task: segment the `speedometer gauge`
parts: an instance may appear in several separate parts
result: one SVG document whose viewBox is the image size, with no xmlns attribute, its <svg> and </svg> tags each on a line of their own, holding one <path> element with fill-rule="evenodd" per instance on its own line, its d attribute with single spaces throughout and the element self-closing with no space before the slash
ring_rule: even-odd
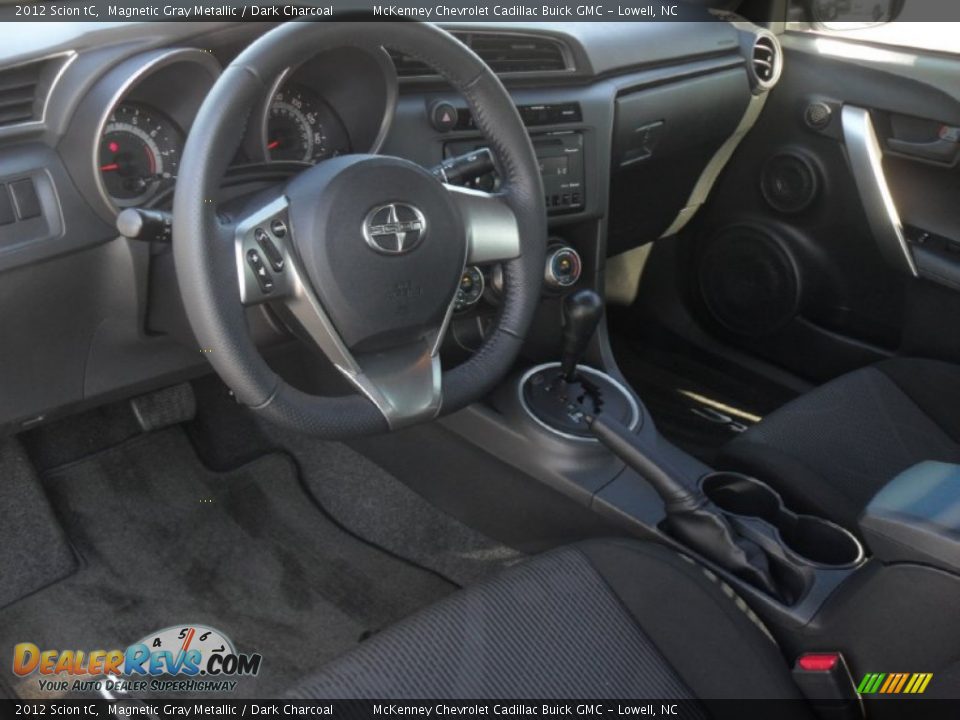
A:
<svg viewBox="0 0 960 720">
<path fill-rule="evenodd" d="M 270 160 L 292 160 L 312 163 L 350 151 L 345 129 L 333 110 L 311 90 L 299 85 L 280 88 L 272 100 L 269 109 L 267 127 L 266 148 Z"/>
<path fill-rule="evenodd" d="M 161 188 L 175 181 L 184 139 L 178 128 L 168 119 L 156 111 L 137 104 L 125 103 L 118 106 L 109 117 L 99 144 L 98 155 L 99 171 L 107 193 L 118 207 L 126 207 L 143 203 L 155 194 Z"/>
</svg>

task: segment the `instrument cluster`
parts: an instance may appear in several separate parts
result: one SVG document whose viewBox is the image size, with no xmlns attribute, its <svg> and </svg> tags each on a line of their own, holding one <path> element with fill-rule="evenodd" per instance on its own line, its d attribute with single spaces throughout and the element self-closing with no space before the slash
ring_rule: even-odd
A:
<svg viewBox="0 0 960 720">
<path fill-rule="evenodd" d="M 268 110 L 265 151 L 269 160 L 299 161 L 313 164 L 322 160 L 351 152 L 349 133 L 334 108 L 315 91 L 306 85 L 293 82 L 280 87 L 271 100 Z"/>
<path fill-rule="evenodd" d="M 352 152 L 376 152 L 387 135 L 397 96 L 395 71 L 387 54 L 353 48 L 341 48 L 319 54 L 299 67 L 287 69 L 252 114 L 244 140 L 232 163 L 233 167 L 295 162 L 307 165 Z M 211 56 L 197 58 L 197 50 L 167 50 L 160 59 L 145 57 L 142 63 L 132 62 L 133 74 L 116 79 L 122 89 L 116 95 L 96 128 L 93 167 L 102 199 L 113 212 L 129 207 L 147 207 L 169 203 L 189 129 L 219 69 Z M 172 91 L 174 78 L 192 78 L 191 92 L 179 94 Z M 182 70 L 202 65 L 206 73 L 186 73 Z"/>
</svg>

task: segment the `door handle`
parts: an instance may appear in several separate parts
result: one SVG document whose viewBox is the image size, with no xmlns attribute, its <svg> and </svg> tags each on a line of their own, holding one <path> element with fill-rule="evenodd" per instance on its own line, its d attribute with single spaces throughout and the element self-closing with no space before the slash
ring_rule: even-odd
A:
<svg viewBox="0 0 960 720">
<path fill-rule="evenodd" d="M 882 161 L 882 150 L 869 111 L 852 105 L 843 105 L 841 117 L 845 144 L 856 186 L 873 235 L 881 254 L 889 263 L 913 276 L 917 276 L 917 268 L 910 248 L 904 236 L 902 224 L 883 172 Z"/>
<path fill-rule="evenodd" d="M 956 141 L 948 139 L 940 139 L 930 142 L 914 142 L 906 141 L 890 137 L 887 141 L 887 147 L 892 151 L 909 156 L 942 163 L 951 164 L 956 159 L 960 145 Z"/>
</svg>

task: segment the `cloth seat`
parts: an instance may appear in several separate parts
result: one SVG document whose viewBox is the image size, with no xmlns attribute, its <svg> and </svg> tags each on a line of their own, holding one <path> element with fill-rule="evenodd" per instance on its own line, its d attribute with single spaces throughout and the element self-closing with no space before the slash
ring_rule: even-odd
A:
<svg viewBox="0 0 960 720">
<path fill-rule="evenodd" d="M 784 657 L 761 623 L 731 589 L 698 564 L 662 546 L 630 540 L 602 540 L 582 543 L 555 550 L 516 566 L 493 579 L 461 591 L 375 635 L 298 686 L 291 694 L 297 698 L 418 699 L 587 699 L 800 698 Z M 805 703 L 790 704 L 799 717 L 808 717 Z"/>
<path fill-rule="evenodd" d="M 827 517 L 858 534 L 857 518 L 877 491 L 899 473 L 924 459 L 960 463 L 960 366 L 933 360 L 896 358 L 844 375 L 790 402 L 726 445 L 716 466 L 722 469 L 737 470 L 756 477 L 776 488 L 791 509 Z"/>
</svg>

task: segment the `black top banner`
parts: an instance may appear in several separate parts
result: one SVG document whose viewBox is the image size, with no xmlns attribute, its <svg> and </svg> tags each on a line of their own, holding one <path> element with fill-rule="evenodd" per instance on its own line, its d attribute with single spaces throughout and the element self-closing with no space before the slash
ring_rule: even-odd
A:
<svg viewBox="0 0 960 720">
<path fill-rule="evenodd" d="M 739 3 L 720 0 L 684 0 L 680 2 L 648 2 L 644 0 L 450 0 L 301 0 L 287 3 L 256 0 L 81 0 L 73 2 L 21 2 L 0 0 L 0 22 L 43 22 L 276 21 L 334 19 L 348 14 L 350 20 L 373 20 L 410 19 L 433 22 L 494 22 L 498 21 L 571 22 L 621 22 L 704 21 L 717 17 L 708 8 L 726 19 L 728 10 Z M 954 0 L 877 0 L 867 3 L 852 3 L 835 0 L 789 0 L 788 2 L 750 3 L 750 19 L 756 22 L 795 21 L 849 30 L 887 22 L 960 22 L 960 4 Z M 960 49 L 960 32 L 958 28 L 958 53 Z"/>
</svg>

